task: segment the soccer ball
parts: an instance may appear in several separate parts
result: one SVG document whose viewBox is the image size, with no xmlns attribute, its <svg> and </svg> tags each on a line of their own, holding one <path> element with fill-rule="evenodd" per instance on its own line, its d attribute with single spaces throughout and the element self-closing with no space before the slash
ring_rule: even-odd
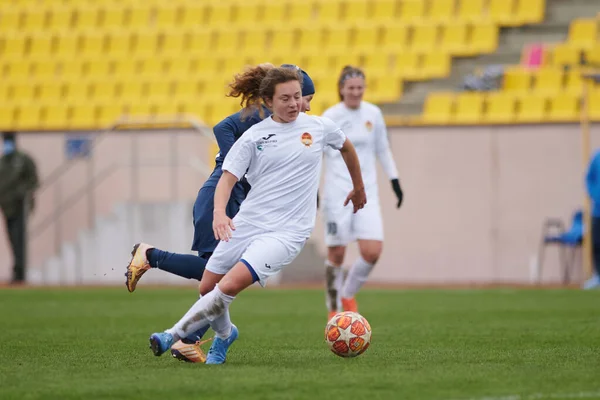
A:
<svg viewBox="0 0 600 400">
<path fill-rule="evenodd" d="M 370 344 L 372 331 L 370 325 L 366 319 L 358 313 L 352 312 L 341 312 L 333 316 L 326 325 L 325 334 L 325 339 L 331 350 L 335 354 L 341 357 L 355 357 L 365 352 L 368 348 Z"/>
</svg>

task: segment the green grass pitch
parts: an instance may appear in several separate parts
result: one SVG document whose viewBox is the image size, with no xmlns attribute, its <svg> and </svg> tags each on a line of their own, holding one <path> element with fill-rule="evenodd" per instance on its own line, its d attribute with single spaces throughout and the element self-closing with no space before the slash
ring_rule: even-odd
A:
<svg viewBox="0 0 600 400">
<path fill-rule="evenodd" d="M 358 297 L 361 311 L 373 328 L 372 344 L 366 353 L 355 359 L 342 359 L 330 352 L 324 341 L 325 312 L 323 291 L 317 290 L 250 290 L 238 296 L 231 308 L 232 319 L 240 329 L 240 339 L 232 346 L 225 366 L 210 366 L 177 362 L 169 354 L 154 358 L 147 346 L 150 333 L 171 327 L 195 300 L 194 288 L 162 289 L 144 287 L 143 283 L 132 295 L 122 288 L 35 289 L 0 290 L 0 399 L 15 399 L 357 399 L 512 400 L 535 399 L 600 398 L 600 291 L 554 290 L 364 290 Z"/>
</svg>

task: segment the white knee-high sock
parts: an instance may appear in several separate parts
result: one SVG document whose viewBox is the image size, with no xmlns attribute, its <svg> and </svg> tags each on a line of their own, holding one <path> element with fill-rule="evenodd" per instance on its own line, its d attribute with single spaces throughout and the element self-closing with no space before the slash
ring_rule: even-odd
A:
<svg viewBox="0 0 600 400">
<path fill-rule="evenodd" d="M 209 323 L 214 331 L 215 331 L 216 335 L 222 339 L 228 338 L 231 333 L 232 323 L 230 318 L 229 307 L 231 303 L 235 298 L 234 296 L 230 296 L 225 294 L 219 289 L 217 284 L 214 290 L 217 291 L 219 297 L 224 305 L 224 312 Z"/>
<path fill-rule="evenodd" d="M 325 292 L 326 302 L 327 311 L 334 311 L 341 310 L 340 289 L 341 289 L 344 275 L 341 266 L 336 266 L 327 259 L 325 262 L 326 272 L 325 270 L 326 284 Z"/>
<path fill-rule="evenodd" d="M 370 273 L 374 266 L 374 264 L 367 263 L 363 258 L 359 256 L 359 257 L 352 266 L 345 281 L 343 288 L 341 293 L 343 298 L 353 298 L 356 294 L 360 288 L 367 280 Z"/>
<path fill-rule="evenodd" d="M 180 320 L 170 329 L 166 331 L 177 338 L 183 338 L 214 320 L 223 314 L 233 298 L 222 293 L 217 287 L 196 302 Z"/>
</svg>

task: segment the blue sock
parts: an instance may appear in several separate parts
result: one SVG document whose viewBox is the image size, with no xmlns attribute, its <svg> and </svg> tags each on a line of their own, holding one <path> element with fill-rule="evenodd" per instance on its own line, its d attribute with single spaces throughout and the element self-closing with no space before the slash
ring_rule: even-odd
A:
<svg viewBox="0 0 600 400">
<path fill-rule="evenodd" d="M 199 329 L 181 340 L 185 343 L 190 344 L 196 343 L 197 341 L 201 340 L 205 333 L 207 332 L 210 327 L 210 325 L 206 325 L 205 327 Z"/>
<path fill-rule="evenodd" d="M 198 255 L 171 253 L 154 248 L 147 251 L 147 257 L 151 267 L 160 269 L 188 279 L 192 279 L 201 280 L 207 262 L 207 258 L 196 256 Z"/>
</svg>

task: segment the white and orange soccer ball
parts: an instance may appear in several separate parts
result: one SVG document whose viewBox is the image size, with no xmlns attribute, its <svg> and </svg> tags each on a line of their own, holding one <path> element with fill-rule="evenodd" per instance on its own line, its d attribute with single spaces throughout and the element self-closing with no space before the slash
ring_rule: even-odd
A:
<svg viewBox="0 0 600 400">
<path fill-rule="evenodd" d="M 357 313 L 353 312 L 340 312 L 333 316 L 326 325 L 325 334 L 325 339 L 331 350 L 335 354 L 341 357 L 355 357 L 365 352 L 368 348 L 370 344 L 372 331 L 369 323 L 364 317 Z"/>
</svg>

